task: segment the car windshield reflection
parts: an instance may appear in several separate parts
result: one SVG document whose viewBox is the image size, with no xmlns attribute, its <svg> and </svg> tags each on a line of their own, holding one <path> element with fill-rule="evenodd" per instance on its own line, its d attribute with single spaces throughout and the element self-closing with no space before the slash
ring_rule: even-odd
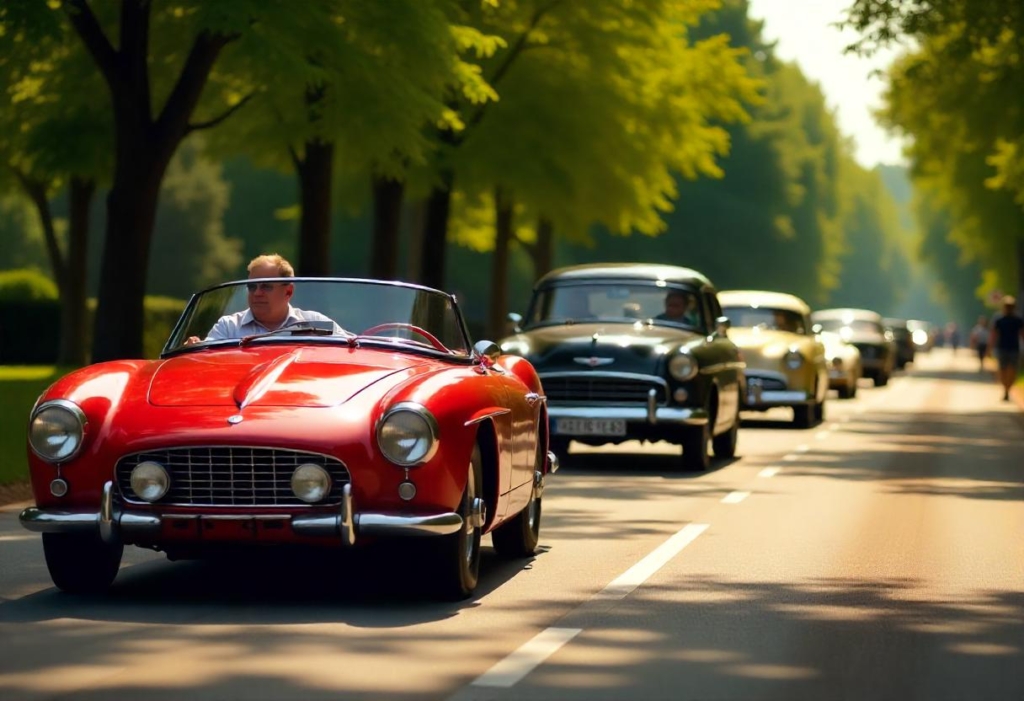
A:
<svg viewBox="0 0 1024 701">
<path fill-rule="evenodd" d="M 704 326 L 698 294 L 690 288 L 638 282 L 618 283 L 589 283 L 554 286 L 539 291 L 524 322 L 524 328 L 543 326 L 600 323 L 633 323 L 640 322 L 653 325 L 667 325 L 698 329 Z"/>
<path fill-rule="evenodd" d="M 470 341 L 454 296 L 412 284 L 350 279 L 275 278 L 237 281 L 210 288 L 193 296 L 165 346 L 164 354 L 195 348 L 303 341 L 304 342 L 393 346 L 457 356 L 470 356 Z"/>
</svg>

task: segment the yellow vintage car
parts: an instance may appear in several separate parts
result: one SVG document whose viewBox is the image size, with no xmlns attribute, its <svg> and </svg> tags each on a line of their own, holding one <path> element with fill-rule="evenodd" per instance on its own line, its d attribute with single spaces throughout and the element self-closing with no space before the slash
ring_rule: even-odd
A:
<svg viewBox="0 0 1024 701">
<path fill-rule="evenodd" d="M 729 337 L 741 349 L 746 365 L 746 386 L 744 410 L 763 411 L 775 407 L 792 407 L 796 427 L 808 427 L 824 419 L 824 404 L 829 388 L 829 378 L 824 346 L 812 331 L 809 306 L 800 298 L 790 294 L 766 291 L 735 290 L 719 292 L 723 313 L 730 321 Z"/>
</svg>

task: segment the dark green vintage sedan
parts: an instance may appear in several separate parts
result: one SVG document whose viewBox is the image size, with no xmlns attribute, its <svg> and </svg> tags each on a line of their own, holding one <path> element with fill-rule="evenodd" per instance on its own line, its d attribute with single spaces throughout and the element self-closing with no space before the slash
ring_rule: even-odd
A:
<svg viewBox="0 0 1024 701">
<path fill-rule="evenodd" d="M 630 440 L 667 441 L 683 445 L 683 467 L 702 471 L 710 466 L 709 446 L 717 457 L 732 457 L 736 450 L 744 366 L 738 349 L 727 336 L 728 319 L 724 317 L 713 285 L 703 274 L 687 268 L 654 264 L 594 264 L 558 269 L 538 280 L 526 315 L 510 314 L 516 333 L 499 342 L 504 352 L 526 356 L 538 371 L 547 400 L 552 450 L 566 454 L 570 439 L 593 446 Z"/>
</svg>

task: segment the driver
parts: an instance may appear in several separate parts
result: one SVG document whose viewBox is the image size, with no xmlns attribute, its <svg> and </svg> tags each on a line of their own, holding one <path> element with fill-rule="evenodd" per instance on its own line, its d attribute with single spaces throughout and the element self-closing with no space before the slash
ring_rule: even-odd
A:
<svg viewBox="0 0 1024 701">
<path fill-rule="evenodd" d="M 318 312 L 301 310 L 290 305 L 290 300 L 294 293 L 294 284 L 290 282 L 262 282 L 247 284 L 249 309 L 222 317 L 214 324 L 205 341 L 236 339 L 277 330 L 284 326 L 305 321 L 329 321 L 334 325 L 334 335 L 345 335 L 345 331 L 328 317 Z M 266 254 L 255 257 L 248 265 L 248 279 L 282 277 L 294 277 L 294 267 L 284 258 L 277 254 Z M 201 342 L 197 336 L 190 336 L 184 345 L 190 345 Z"/>
</svg>

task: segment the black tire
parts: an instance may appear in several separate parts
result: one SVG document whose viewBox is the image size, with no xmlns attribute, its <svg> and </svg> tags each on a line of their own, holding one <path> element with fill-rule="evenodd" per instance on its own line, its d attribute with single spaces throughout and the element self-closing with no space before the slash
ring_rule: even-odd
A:
<svg viewBox="0 0 1024 701">
<path fill-rule="evenodd" d="M 694 471 L 707 471 L 711 466 L 711 458 L 709 452 L 709 444 L 711 437 L 711 423 L 714 417 L 709 417 L 708 422 L 700 426 L 688 426 L 683 428 L 682 441 L 683 452 L 682 457 L 682 464 L 684 469 Z"/>
<path fill-rule="evenodd" d="M 813 426 L 815 415 L 815 404 L 805 404 L 803 405 L 797 405 L 793 406 L 793 423 L 795 427 L 803 429 Z"/>
<path fill-rule="evenodd" d="M 483 486 L 482 459 L 479 446 L 474 446 L 468 471 L 467 482 L 458 510 L 464 521 L 463 527 L 456 533 L 438 538 L 433 553 L 434 582 L 439 597 L 449 600 L 461 600 L 470 596 L 478 585 L 482 527 L 470 525 L 471 506 L 475 498 L 480 497 Z"/>
<path fill-rule="evenodd" d="M 878 387 L 887 385 L 889 380 L 889 374 L 884 372 L 874 376 L 873 380 L 874 386 Z"/>
<path fill-rule="evenodd" d="M 43 533 L 42 538 L 45 561 L 53 583 L 62 591 L 73 594 L 97 594 L 105 592 L 113 582 L 118 572 L 123 554 L 123 544 L 110 545 L 102 541 L 98 535 L 80 534 Z"/>
<path fill-rule="evenodd" d="M 825 417 L 825 401 L 823 401 L 813 404 L 814 423 L 819 424 L 823 422 Z"/>
<path fill-rule="evenodd" d="M 837 388 L 839 398 L 844 399 L 850 399 L 854 397 L 856 390 L 854 385 L 848 385 L 850 384 Z"/>
<path fill-rule="evenodd" d="M 712 438 L 712 448 L 715 458 L 726 459 L 734 457 L 736 452 L 738 440 L 738 430 L 740 422 L 740 418 L 737 412 L 733 426 L 726 432 Z"/>
</svg>

